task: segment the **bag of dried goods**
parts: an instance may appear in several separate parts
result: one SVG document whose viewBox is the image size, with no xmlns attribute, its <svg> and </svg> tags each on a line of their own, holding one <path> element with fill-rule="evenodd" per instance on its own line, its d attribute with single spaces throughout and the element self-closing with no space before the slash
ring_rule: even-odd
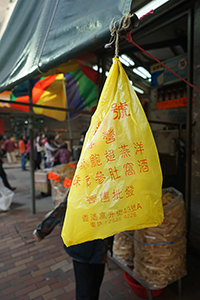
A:
<svg viewBox="0 0 200 300">
<path fill-rule="evenodd" d="M 143 281 L 151 288 L 162 288 L 186 275 L 186 215 L 184 203 L 182 195 L 180 192 L 173 188 L 168 188 L 163 190 L 163 194 L 162 198 L 164 209 L 164 221 L 160 226 L 138 230 L 135 231 L 135 239 L 134 246 L 135 250 L 134 265 L 134 273 L 135 277 Z"/>
<path fill-rule="evenodd" d="M 114 239 L 113 248 L 113 252 L 114 256 L 118 259 L 124 264 L 129 266 L 133 266 L 134 252 L 134 241 L 131 237 L 135 236 L 134 235 L 134 231 L 126 231 L 128 232 L 123 232 L 115 234 Z"/>
</svg>

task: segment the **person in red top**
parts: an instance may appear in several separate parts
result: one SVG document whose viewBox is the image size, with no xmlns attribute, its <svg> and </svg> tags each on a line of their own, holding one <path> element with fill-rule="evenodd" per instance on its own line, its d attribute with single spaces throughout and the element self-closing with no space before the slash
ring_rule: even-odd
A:
<svg viewBox="0 0 200 300">
<path fill-rule="evenodd" d="M 14 141 L 9 138 L 11 137 L 7 137 L 7 139 L 4 143 L 3 148 L 6 152 L 7 159 L 9 164 L 15 163 L 17 162 L 16 160 L 15 151 L 16 147 Z"/>
<path fill-rule="evenodd" d="M 18 143 L 19 155 L 20 153 L 21 159 L 21 169 L 24 171 L 26 171 L 25 165 L 26 165 L 25 155 L 26 149 L 26 140 L 24 135 L 23 134 L 20 138 L 19 142 Z"/>
<path fill-rule="evenodd" d="M 56 161 L 57 159 L 60 163 L 61 164 L 65 164 L 69 163 L 70 159 L 72 153 L 70 147 L 69 142 L 65 142 L 67 143 L 64 143 L 56 153 L 52 159 L 51 157 L 51 161 Z M 68 149 L 69 146 L 69 151 Z"/>
</svg>

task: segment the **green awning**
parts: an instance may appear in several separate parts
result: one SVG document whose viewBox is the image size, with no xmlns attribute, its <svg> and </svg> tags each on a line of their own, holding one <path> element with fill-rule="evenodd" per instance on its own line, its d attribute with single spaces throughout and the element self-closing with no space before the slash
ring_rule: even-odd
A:
<svg viewBox="0 0 200 300">
<path fill-rule="evenodd" d="M 18 0 L 5 31 L 0 42 L 0 92 L 11 89 L 15 86 L 38 75 L 45 73 L 54 68 L 61 65 L 78 56 L 96 49 L 104 44 L 109 42 L 110 36 L 109 26 L 114 17 L 115 21 L 119 21 L 123 15 L 130 12 L 132 0 L 49 0 L 30 0 L 26 1 L 22 0 Z"/>
</svg>

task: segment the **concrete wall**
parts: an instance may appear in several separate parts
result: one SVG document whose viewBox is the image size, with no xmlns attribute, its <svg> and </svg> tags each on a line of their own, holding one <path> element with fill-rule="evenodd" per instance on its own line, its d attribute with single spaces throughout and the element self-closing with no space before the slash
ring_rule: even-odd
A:
<svg viewBox="0 0 200 300">
<path fill-rule="evenodd" d="M 11 131 L 11 125 L 10 118 L 7 114 L 7 116 L 0 116 L 0 119 L 4 121 L 3 122 L 4 131 L 3 135 L 7 135 L 6 136 L 10 135 Z"/>
<path fill-rule="evenodd" d="M 158 149 L 159 153 L 172 155 L 175 150 L 177 151 L 177 149 L 173 149 L 173 141 L 176 142 L 179 137 L 179 127 L 165 124 L 165 122 L 169 123 L 173 123 L 186 124 L 186 107 L 174 108 L 171 109 L 157 110 L 156 106 L 157 100 L 157 88 L 153 87 L 151 91 L 148 119 L 154 121 L 163 122 L 160 124 L 150 123 Z M 182 130 L 182 137 L 186 142 L 186 130 Z"/>
<path fill-rule="evenodd" d="M 62 122 L 50 119 L 51 118 L 44 118 L 44 128 L 47 128 L 47 132 L 49 133 L 53 133 L 54 134 L 57 129 L 65 130 L 63 133 L 62 138 L 65 140 L 70 140 L 70 128 L 71 126 L 73 145 L 78 145 L 79 139 L 82 132 L 88 130 L 90 124 L 91 116 L 82 114 L 83 115 L 80 115 L 76 118 L 72 120 L 70 120 L 70 126 L 68 121 L 69 120 L 66 120 Z"/>
<path fill-rule="evenodd" d="M 87 131 L 89 127 L 91 119 L 91 115 L 81 114 L 83 115 L 79 115 L 76 119 L 70 120 L 70 126 L 68 121 L 69 120 L 66 120 L 62 122 L 43 116 L 38 115 L 34 115 L 34 124 L 38 124 L 33 128 L 37 127 L 41 130 L 47 129 L 47 133 L 55 134 L 56 130 L 60 129 L 64 131 L 62 136 L 63 140 L 70 140 L 70 128 L 71 126 L 73 145 L 77 145 L 79 141 L 80 136 L 82 131 Z M 18 119 L 22 123 L 26 120 L 28 120 L 28 116 L 24 113 L 17 114 L 13 113 L 9 114 L 2 114 L 0 115 L 0 119 L 3 120 L 4 124 L 4 134 L 7 135 L 15 134 L 14 126 L 12 129 L 12 123 L 14 119 L 17 124 Z M 28 134 L 28 123 L 26 126 L 24 123 L 24 127 L 27 127 L 27 136 Z M 22 131 L 21 134 L 23 133 Z"/>
</svg>

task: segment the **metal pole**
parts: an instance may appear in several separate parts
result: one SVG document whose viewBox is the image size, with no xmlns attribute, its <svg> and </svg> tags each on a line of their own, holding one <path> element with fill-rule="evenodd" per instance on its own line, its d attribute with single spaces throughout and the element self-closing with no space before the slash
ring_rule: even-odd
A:
<svg viewBox="0 0 200 300">
<path fill-rule="evenodd" d="M 29 131 L 30 149 L 30 176 L 30 182 L 31 200 L 31 213 L 34 214 L 36 213 L 35 204 L 35 195 L 34 176 L 34 146 L 33 127 L 33 110 L 31 106 L 29 108 Z M 32 103 L 32 82 L 30 79 L 28 82 L 29 101 L 29 103 Z"/>
<path fill-rule="evenodd" d="M 66 112 L 68 122 L 69 132 L 70 137 L 70 141 L 71 151 L 73 147 L 72 131 L 71 128 L 71 124 L 69 111 Z M 68 110 L 68 102 L 66 90 L 66 86 L 64 84 L 64 92 L 66 100 L 66 107 Z M 65 78 L 62 79 L 65 80 Z"/>
<path fill-rule="evenodd" d="M 192 89 L 188 84 L 187 87 L 187 109 L 186 130 L 186 179 L 185 196 L 186 210 L 187 234 L 189 234 L 190 229 L 190 225 L 191 219 L 190 221 L 191 207 L 191 167 L 192 151 L 191 147 L 192 141 Z M 188 61 L 188 73 L 187 80 L 192 83 L 193 81 L 193 53 L 192 51 L 194 43 L 193 42 L 194 27 L 193 18 L 193 9 L 190 9 L 188 13 L 188 31 L 187 35 Z"/>
<path fill-rule="evenodd" d="M 182 296 L 182 280 L 181 277 L 178 281 L 178 295 L 180 299 Z"/>
<path fill-rule="evenodd" d="M 18 103 L 17 101 L 17 105 L 19 105 L 31 107 L 43 108 L 52 110 L 65 111 L 72 112 L 76 113 L 83 114 L 91 115 L 92 113 L 89 111 L 84 111 L 73 109 L 65 108 L 55 107 L 44 105 L 35 104 L 29 103 L 24 103 L 19 101 Z M 10 100 L 2 100 L 2 102 L 10 104 L 11 103 Z"/>
</svg>

